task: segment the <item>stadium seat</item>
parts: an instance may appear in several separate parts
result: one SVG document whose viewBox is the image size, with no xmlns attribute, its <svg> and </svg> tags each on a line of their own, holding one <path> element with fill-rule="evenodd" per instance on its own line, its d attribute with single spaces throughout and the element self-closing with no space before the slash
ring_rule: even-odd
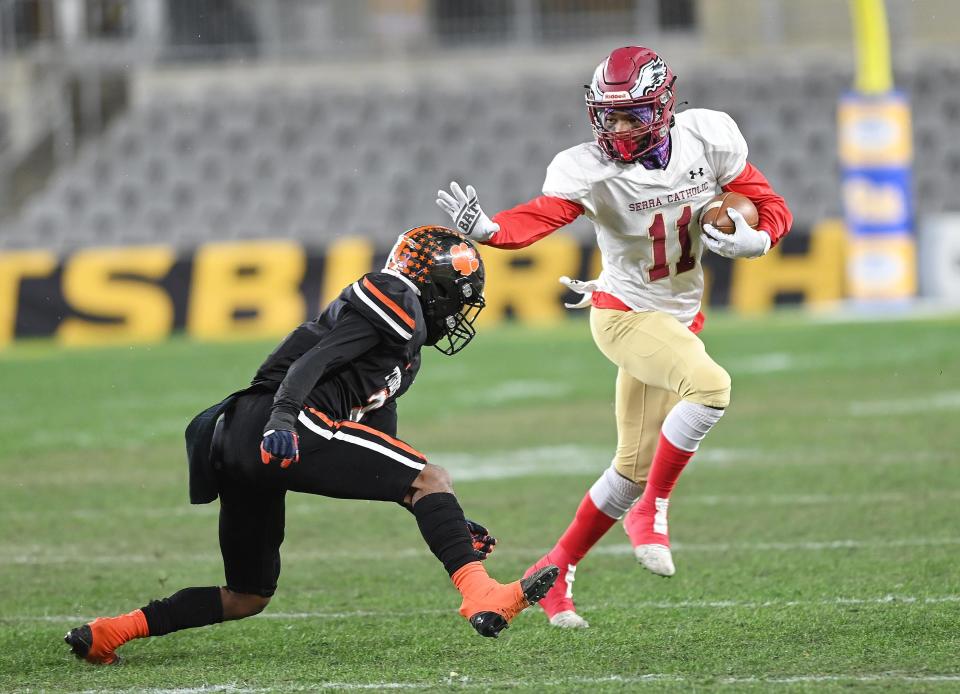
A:
<svg viewBox="0 0 960 694">
<path fill-rule="evenodd" d="M 433 83 L 427 88 L 388 89 L 375 97 L 343 87 L 318 90 L 270 86 L 241 92 L 219 86 L 189 98 L 157 99 L 118 118 L 99 141 L 91 143 L 15 216 L 0 225 L 4 248 L 23 241 L 59 248 L 143 238 L 139 224 L 154 238 L 181 245 L 258 234 L 297 237 L 314 246 L 346 233 L 365 233 L 386 244 L 402 225 L 445 221 L 434 205 L 435 190 L 454 180 L 475 185 L 486 208 L 492 212 L 538 194 L 548 163 L 559 150 L 590 139 L 579 88 L 558 77 L 532 85 L 498 84 L 479 92 Z M 692 106 L 727 110 L 737 121 L 750 146 L 750 156 L 792 204 L 800 227 L 841 210 L 836 142 L 837 96 L 852 83 L 848 70 L 819 66 L 742 80 L 721 72 L 700 71 L 681 78 L 682 98 Z M 914 110 L 916 158 L 953 177 L 960 173 L 960 156 L 945 125 L 960 119 L 960 61 L 947 57 L 926 60 L 897 73 L 898 83 L 924 107 Z M 953 193 L 935 178 L 918 173 L 916 205 L 928 210 L 951 209 Z M 591 237 L 589 223 L 579 223 L 573 233 Z M 542 118 L 524 118 L 527 113 L 543 114 Z"/>
</svg>

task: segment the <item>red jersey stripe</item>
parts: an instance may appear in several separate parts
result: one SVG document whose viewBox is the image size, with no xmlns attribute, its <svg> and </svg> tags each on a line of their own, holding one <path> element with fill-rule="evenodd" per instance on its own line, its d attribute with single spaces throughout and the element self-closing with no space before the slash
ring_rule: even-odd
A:
<svg viewBox="0 0 960 694">
<path fill-rule="evenodd" d="M 601 291 L 597 291 L 592 294 L 591 301 L 591 305 L 596 308 L 617 310 L 624 311 L 631 311 L 632 309 L 619 299 L 611 294 Z M 702 330 L 705 321 L 705 314 L 700 310 L 687 328 L 696 335 Z"/>
</svg>

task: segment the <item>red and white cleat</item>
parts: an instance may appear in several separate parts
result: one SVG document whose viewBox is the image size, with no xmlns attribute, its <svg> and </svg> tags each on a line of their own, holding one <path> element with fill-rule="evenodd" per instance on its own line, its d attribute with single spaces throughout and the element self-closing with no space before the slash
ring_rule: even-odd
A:
<svg viewBox="0 0 960 694">
<path fill-rule="evenodd" d="M 572 597 L 573 583 L 575 579 L 576 565 L 565 562 L 555 562 L 549 552 L 528 569 L 524 575 L 528 576 L 546 566 L 553 564 L 559 566 L 559 575 L 553 586 L 539 603 L 548 617 L 550 624 L 562 628 L 587 628 L 590 624 L 577 613 Z"/>
<path fill-rule="evenodd" d="M 655 498 L 655 509 L 642 508 L 639 502 L 628 513 L 624 520 L 624 528 L 632 544 L 635 557 L 642 566 L 656 575 L 667 577 L 673 576 L 676 572 L 669 544 L 667 514 L 669 503 L 668 499 Z"/>
</svg>

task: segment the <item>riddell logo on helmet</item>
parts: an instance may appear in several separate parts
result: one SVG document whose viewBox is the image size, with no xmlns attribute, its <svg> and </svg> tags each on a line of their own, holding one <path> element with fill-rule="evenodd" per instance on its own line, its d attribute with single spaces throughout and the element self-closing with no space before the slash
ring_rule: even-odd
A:
<svg viewBox="0 0 960 694">
<path fill-rule="evenodd" d="M 476 256 L 476 250 L 464 243 L 451 247 L 450 251 L 452 259 L 452 265 L 462 276 L 467 276 L 472 274 L 479 269 L 480 263 Z"/>
</svg>

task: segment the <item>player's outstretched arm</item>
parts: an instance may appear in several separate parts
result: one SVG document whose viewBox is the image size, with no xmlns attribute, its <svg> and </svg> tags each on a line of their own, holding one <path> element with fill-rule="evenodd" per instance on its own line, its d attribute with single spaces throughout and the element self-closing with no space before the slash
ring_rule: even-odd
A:
<svg viewBox="0 0 960 694">
<path fill-rule="evenodd" d="M 517 249 L 526 247 L 577 219 L 585 211 L 578 202 L 547 195 L 541 195 L 529 201 L 498 213 L 491 219 L 480 209 L 474 187 L 468 185 L 464 192 L 456 182 L 451 182 L 451 193 L 438 191 L 437 205 L 451 216 L 460 232 L 494 248 Z"/>
</svg>

